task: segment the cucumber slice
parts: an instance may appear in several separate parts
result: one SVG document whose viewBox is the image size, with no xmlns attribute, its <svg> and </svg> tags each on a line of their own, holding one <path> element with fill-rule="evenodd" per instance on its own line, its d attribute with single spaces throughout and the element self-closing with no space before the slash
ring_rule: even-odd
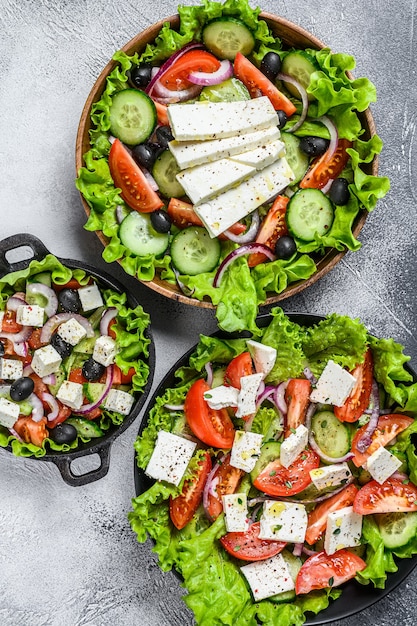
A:
<svg viewBox="0 0 417 626">
<path fill-rule="evenodd" d="M 158 233 L 152 226 L 149 214 L 132 211 L 121 223 L 119 231 L 119 236 L 123 245 L 134 254 L 141 256 L 152 254 L 156 256 L 161 254 L 167 249 L 169 242 L 169 234 L 165 233 Z"/>
<path fill-rule="evenodd" d="M 319 411 L 312 417 L 312 429 L 317 444 L 324 453 L 333 458 L 343 457 L 350 450 L 350 433 L 345 424 L 339 421 L 332 411 Z"/>
<path fill-rule="evenodd" d="M 211 22 L 204 28 L 202 36 L 204 45 L 214 54 L 219 58 L 233 60 L 239 51 L 246 56 L 251 53 L 255 45 L 255 40 L 253 34 L 245 24 L 241 21 L 231 17 L 222 17 Z"/>
<path fill-rule="evenodd" d="M 310 54 L 305 51 L 291 51 L 283 58 L 281 69 L 282 73 L 287 74 L 299 82 L 306 90 L 309 85 L 312 73 L 320 69 L 315 59 Z M 297 98 L 300 99 L 300 94 L 296 87 L 290 83 L 284 82 L 285 86 L 289 92 Z M 314 100 L 314 96 L 308 94 L 309 101 Z"/>
<path fill-rule="evenodd" d="M 37 274 L 27 278 L 27 283 L 40 283 L 45 285 L 51 288 L 52 284 L 51 274 L 52 273 L 44 271 L 46 272 L 41 272 Z"/>
<path fill-rule="evenodd" d="M 291 577 L 295 583 L 298 574 L 302 566 L 302 561 L 300 557 L 295 556 L 287 550 L 283 550 L 281 554 L 285 561 L 288 567 Z M 294 590 L 289 590 L 291 591 L 282 592 L 273 596 L 269 597 L 268 600 L 278 603 L 285 602 L 290 602 L 294 600 L 296 595 Z"/>
<path fill-rule="evenodd" d="M 87 398 L 90 403 L 96 403 L 103 394 L 103 392 L 105 385 L 101 383 L 94 382 L 85 384 L 85 394 Z"/>
<path fill-rule="evenodd" d="M 295 180 L 290 184 L 292 185 L 302 180 L 309 166 L 309 158 L 307 154 L 300 149 L 300 139 L 291 133 L 281 132 L 281 139 L 285 145 L 285 155 L 289 165 L 295 176 Z"/>
<path fill-rule="evenodd" d="M 220 102 L 242 101 L 251 99 L 248 89 L 238 78 L 233 77 L 216 85 L 210 86 L 205 86 L 202 90 L 199 97 L 199 101 Z"/>
<path fill-rule="evenodd" d="M 149 96 L 142 91 L 133 89 L 125 89 L 115 94 L 112 99 L 110 111 L 110 132 L 124 143 L 130 145 L 136 145 L 144 142 L 152 134 L 157 122 L 157 115 L 155 105 Z"/>
<path fill-rule="evenodd" d="M 281 444 L 275 441 L 264 444 L 261 448 L 260 455 L 251 473 L 251 478 L 252 482 L 257 478 L 259 474 L 263 471 L 268 464 L 274 461 L 280 457 L 280 450 Z"/>
<path fill-rule="evenodd" d="M 53 384 L 49 384 L 48 387 L 50 393 L 55 397 L 61 385 L 65 379 L 66 378 L 65 371 L 61 368 L 58 370 L 54 373 L 55 379 L 55 383 Z"/>
<path fill-rule="evenodd" d="M 165 196 L 169 198 L 173 197 L 177 198 L 185 195 L 185 192 L 181 184 L 177 181 L 176 176 L 180 171 L 176 161 L 169 148 L 161 153 L 154 163 L 152 174 L 159 188 L 159 191 Z"/>
<path fill-rule="evenodd" d="M 408 543 L 411 539 L 415 537 L 417 533 L 417 512 L 391 512 L 389 513 L 383 513 L 375 514 L 374 517 L 378 525 L 381 536 L 385 546 L 390 549 L 394 549 L 402 546 Z"/>
<path fill-rule="evenodd" d="M 288 229 L 293 236 L 304 241 L 313 241 L 316 234 L 323 236 L 330 230 L 334 217 L 334 212 L 332 202 L 321 190 L 317 189 L 308 188 L 306 189 L 301 189 L 293 195 L 287 207 L 286 217 Z"/>
<path fill-rule="evenodd" d="M 86 337 L 81 340 L 76 346 L 75 345 L 73 351 L 77 353 L 88 354 L 92 354 L 94 350 L 94 346 L 97 339 L 96 335 L 93 337 Z"/>
<path fill-rule="evenodd" d="M 206 229 L 202 227 L 195 226 L 191 226 L 179 232 L 172 241 L 171 246 L 171 252 L 172 262 L 176 269 L 182 274 L 192 276 L 211 271 L 215 268 L 219 261 L 221 249 L 220 243 L 217 238 L 211 239 Z"/>
<path fill-rule="evenodd" d="M 87 438 L 96 438 L 104 435 L 104 433 L 98 424 L 92 420 L 90 420 L 80 417 L 71 417 L 66 420 L 66 423 L 71 424 L 77 431 L 78 435 Z"/>
</svg>

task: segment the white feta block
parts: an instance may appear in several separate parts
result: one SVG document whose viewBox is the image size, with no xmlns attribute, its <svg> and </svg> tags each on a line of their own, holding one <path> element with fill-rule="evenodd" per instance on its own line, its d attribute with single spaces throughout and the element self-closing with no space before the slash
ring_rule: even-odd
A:
<svg viewBox="0 0 417 626">
<path fill-rule="evenodd" d="M 259 386 L 263 378 L 262 372 L 241 377 L 240 381 L 241 383 L 241 388 L 239 392 L 237 409 L 236 413 L 236 417 L 240 418 L 252 414 L 256 412 L 256 402 Z"/>
<path fill-rule="evenodd" d="M 231 451 L 230 465 L 248 472 L 252 471 L 259 457 L 263 439 L 263 435 L 247 431 L 238 431 L 235 432 L 234 442 Z"/>
<path fill-rule="evenodd" d="M 260 527 L 259 538 L 294 543 L 300 543 L 304 542 L 307 528 L 308 516 L 304 505 L 296 503 L 268 500 L 264 502 L 262 514 L 260 520 Z"/>
<path fill-rule="evenodd" d="M 240 568 L 248 583 L 251 589 L 253 597 L 256 602 L 275 595 L 279 593 L 293 590 L 295 585 L 286 562 L 282 555 L 280 554 L 266 560 L 253 562 Z"/>
<path fill-rule="evenodd" d="M 23 376 L 23 362 L 17 359 L 7 358 L 2 357 L 0 360 L 0 379 L 5 380 L 17 380 Z"/>
<path fill-rule="evenodd" d="M 344 484 L 350 479 L 352 475 L 349 467 L 347 463 L 343 462 L 344 463 L 334 464 L 310 470 L 310 476 L 315 487 L 319 490 Z"/>
<path fill-rule="evenodd" d="M 333 361 L 329 360 L 317 382 L 316 386 L 310 394 L 310 401 L 338 406 L 342 406 L 350 394 L 356 384 L 356 380 L 349 372 Z"/>
<path fill-rule="evenodd" d="M 277 353 L 276 349 L 272 347 L 253 340 L 247 340 L 247 345 L 255 366 L 256 373 L 262 373 L 264 378 L 270 373 L 275 363 Z"/>
<path fill-rule="evenodd" d="M 238 186 L 222 193 L 208 201 L 194 207 L 195 211 L 203 222 L 211 237 L 217 237 L 231 226 L 248 215 L 261 205 L 273 198 L 294 180 L 294 175 L 285 158 L 282 158 L 260 171 L 255 173 L 252 177 L 244 181 Z"/>
<path fill-rule="evenodd" d="M 396 456 L 392 454 L 384 447 L 381 446 L 370 455 L 365 464 L 364 467 L 379 484 L 383 484 L 392 474 L 398 470 L 402 463 Z"/>
<path fill-rule="evenodd" d="M 278 115 L 268 97 L 263 96 L 252 100 L 225 102 L 198 102 L 186 105 L 180 104 L 171 104 L 168 108 L 168 116 L 173 136 L 177 141 L 204 140 L 217 139 L 260 130 L 272 126 L 278 126 Z"/>
<path fill-rule="evenodd" d="M 249 524 L 247 504 L 247 497 L 245 493 L 234 493 L 232 494 L 227 494 L 222 496 L 223 509 L 225 516 L 225 521 L 227 532 L 245 532 L 249 529 Z"/>
<path fill-rule="evenodd" d="M 70 318 L 70 319 L 63 323 L 59 325 L 57 330 L 57 334 L 66 342 L 73 346 L 77 345 L 87 334 L 87 332 L 83 326 L 74 318 Z"/>
<path fill-rule="evenodd" d="M 116 389 L 110 389 L 110 390 L 104 401 L 104 408 L 113 411 L 120 413 L 127 416 L 130 412 L 134 402 L 134 397 L 130 394 L 124 391 Z"/>
<path fill-rule="evenodd" d="M 159 431 L 153 452 L 145 471 L 148 476 L 157 480 L 162 480 L 178 486 L 182 479 L 196 447 L 196 443 L 183 438 L 166 431 Z"/>
<path fill-rule="evenodd" d="M 232 386 L 220 385 L 215 387 L 204 393 L 204 398 L 207 402 L 210 408 L 217 410 L 224 408 L 231 407 L 237 407 L 238 403 L 239 390 Z"/>
<path fill-rule="evenodd" d="M 288 436 L 283 442 L 280 449 L 280 462 L 284 467 L 288 468 L 305 449 L 308 444 L 308 429 L 302 424 L 297 427 L 297 429 Z"/>
<path fill-rule="evenodd" d="M 327 523 L 324 542 L 324 549 L 326 553 L 330 555 L 341 549 L 358 546 L 359 545 L 362 532 L 362 515 L 358 514 L 353 510 L 353 505 L 339 510 L 329 513 L 327 517 Z"/>
<path fill-rule="evenodd" d="M 10 401 L 3 397 L 0 397 L 0 424 L 7 428 L 12 428 L 19 417 L 20 409 L 18 404 Z"/>
<path fill-rule="evenodd" d="M 113 363 L 117 352 L 117 344 L 111 337 L 106 335 L 102 335 L 95 341 L 92 357 L 94 360 L 106 367 Z"/>
<path fill-rule="evenodd" d="M 65 405 L 72 409 L 76 410 L 80 409 L 83 403 L 83 386 L 82 384 L 66 380 L 61 384 L 58 390 L 56 397 Z"/>
<path fill-rule="evenodd" d="M 104 303 L 99 289 L 96 283 L 82 287 L 77 290 L 81 303 L 82 308 L 84 312 L 96 309 L 104 305 Z"/>
<path fill-rule="evenodd" d="M 35 373 L 42 378 L 57 371 L 61 365 L 62 359 L 60 355 L 51 344 L 49 344 L 34 351 L 33 358 L 31 364 L 31 366 Z"/>
<path fill-rule="evenodd" d="M 32 326 L 39 327 L 43 326 L 44 322 L 45 310 L 44 308 L 34 304 L 35 305 L 22 305 L 18 306 L 16 313 L 16 323 L 26 326 Z"/>
<path fill-rule="evenodd" d="M 270 165 L 285 155 L 285 146 L 283 142 L 279 140 L 275 141 L 260 147 L 242 153 L 236 154 L 231 157 L 231 160 L 253 167 L 257 170 L 261 170 L 269 165 Z"/>
</svg>

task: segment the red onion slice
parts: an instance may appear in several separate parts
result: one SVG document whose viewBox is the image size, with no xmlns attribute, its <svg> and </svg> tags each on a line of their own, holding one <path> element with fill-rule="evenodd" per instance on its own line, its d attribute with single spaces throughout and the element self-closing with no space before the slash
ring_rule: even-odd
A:
<svg viewBox="0 0 417 626">
<path fill-rule="evenodd" d="M 14 342 L 14 351 L 18 356 L 25 357 L 28 355 L 28 346 L 27 342 Z"/>
<path fill-rule="evenodd" d="M 44 408 L 41 400 L 36 394 L 32 393 L 28 398 L 28 402 L 32 405 L 33 410 L 32 411 L 31 417 L 33 421 L 38 422 L 44 417 Z"/>
<path fill-rule="evenodd" d="M 307 93 L 304 87 L 295 79 L 289 75 L 282 73 L 278 73 L 277 77 L 278 79 L 291 84 L 297 89 L 300 95 L 302 103 L 302 111 L 299 119 L 287 132 L 295 132 L 304 122 L 307 116 L 309 104 Z"/>
<path fill-rule="evenodd" d="M 49 343 L 52 334 L 55 330 L 60 324 L 73 318 L 81 324 L 87 333 L 87 337 L 94 337 L 94 330 L 91 325 L 89 321 L 84 317 L 78 314 L 72 313 L 59 313 L 49 318 L 49 319 L 43 327 L 40 336 L 40 341 L 43 343 Z"/>
<path fill-rule="evenodd" d="M 11 434 L 19 441 L 22 443 L 24 443 L 24 440 L 22 438 L 13 427 L 8 429 Z"/>
<path fill-rule="evenodd" d="M 370 419 L 365 430 L 360 438 L 357 443 L 357 447 L 360 453 L 364 453 L 371 444 L 372 442 L 372 436 L 375 431 L 377 427 L 379 416 L 379 394 L 378 385 L 375 379 L 373 379 L 371 394 L 372 411 L 371 414 Z"/>
<path fill-rule="evenodd" d="M 108 365 L 106 373 L 106 380 L 104 384 L 104 388 L 102 393 L 98 400 L 93 403 L 88 404 L 84 404 L 81 408 L 73 411 L 75 413 L 81 415 L 86 415 L 100 406 L 112 387 L 114 375 L 114 369 L 113 365 Z"/>
<path fill-rule="evenodd" d="M 30 296 L 35 296 L 39 294 L 46 298 L 47 303 L 44 308 L 46 314 L 48 318 L 55 314 L 58 308 L 58 299 L 56 294 L 53 289 L 42 283 L 28 283 L 26 289 L 26 293 L 28 301 Z"/>
<path fill-rule="evenodd" d="M 270 398 L 270 396 L 274 395 L 276 388 L 273 386 L 265 386 L 265 384 L 262 390 L 261 388 L 261 384 L 258 392 L 258 396 L 256 401 L 256 405 L 257 409 L 259 408 L 264 401 Z"/>
<path fill-rule="evenodd" d="M 45 375 L 42 379 L 42 382 L 47 385 L 55 385 L 56 383 L 56 375 L 54 374 L 50 374 L 46 376 Z"/>
<path fill-rule="evenodd" d="M 303 547 L 302 552 L 308 556 L 313 556 L 317 554 L 318 554 L 318 552 L 310 549 L 303 545 Z"/>
<path fill-rule="evenodd" d="M 274 394 L 274 402 L 276 406 L 283 416 L 286 416 L 287 412 L 287 404 L 285 400 L 285 392 L 288 385 L 288 381 L 282 381 L 276 388 Z"/>
<path fill-rule="evenodd" d="M 303 551 L 304 545 L 303 543 L 296 543 L 295 545 L 294 543 L 293 555 L 299 557 L 301 557 Z"/>
<path fill-rule="evenodd" d="M 259 229 L 260 222 L 259 212 L 257 208 L 252 214 L 252 220 L 248 230 L 239 235 L 233 233 L 229 230 L 224 231 L 224 235 L 230 240 L 236 243 L 243 244 L 253 242 L 256 236 Z"/>
<path fill-rule="evenodd" d="M 25 299 L 25 294 L 21 293 L 23 292 L 19 292 L 17 293 L 16 293 L 7 300 L 6 306 L 6 310 L 16 312 L 19 306 L 26 305 L 27 303 Z"/>
<path fill-rule="evenodd" d="M 336 150 L 338 143 L 339 138 L 338 135 L 338 130 L 336 126 L 332 120 L 326 116 L 319 117 L 315 121 L 321 122 L 328 129 L 330 136 L 330 140 L 329 145 L 326 151 L 321 158 L 324 163 L 331 160 Z"/>
<path fill-rule="evenodd" d="M 306 378 L 306 379 L 310 381 L 312 385 L 315 385 L 317 383 L 317 379 L 316 378 L 309 367 L 305 367 L 303 371 L 304 375 Z"/>
<path fill-rule="evenodd" d="M 206 381 L 210 388 L 212 386 L 213 378 L 213 367 L 211 362 L 209 362 L 205 364 L 205 368 L 207 375 L 207 381 Z"/>
<path fill-rule="evenodd" d="M 151 97 L 155 89 L 155 85 L 159 84 L 161 79 L 168 69 L 180 58 L 187 52 L 193 49 L 202 48 L 202 44 L 196 43 L 190 43 L 185 46 L 169 57 L 163 64 L 151 79 L 145 90 L 148 95 Z"/>
<path fill-rule="evenodd" d="M 152 99 L 162 104 L 173 104 L 186 101 L 196 97 L 200 94 L 202 88 L 197 85 L 193 85 L 187 89 L 179 90 L 170 90 L 163 86 L 159 84 L 155 89 L 153 94 Z"/>
<path fill-rule="evenodd" d="M 100 323 L 99 329 L 101 335 L 109 335 L 109 326 L 111 321 L 116 317 L 118 312 L 116 307 L 109 307 L 103 314 L 101 318 Z"/>
<path fill-rule="evenodd" d="M 213 287 L 219 287 L 225 271 L 234 260 L 242 256 L 254 253 L 263 253 L 269 260 L 273 261 L 276 257 L 270 248 L 264 244 L 258 243 L 248 243 L 234 250 L 226 256 L 220 265 L 213 280 Z"/>
<path fill-rule="evenodd" d="M 158 191 L 159 187 L 156 181 L 152 175 L 146 168 L 139 166 L 142 172 L 150 187 L 153 191 Z"/>
<path fill-rule="evenodd" d="M 59 406 L 58 402 L 52 394 L 45 392 L 42 395 L 42 401 L 46 402 L 49 406 L 50 407 L 50 411 L 47 415 L 47 419 L 48 421 L 52 421 L 58 416 L 59 410 Z"/>
<path fill-rule="evenodd" d="M 203 492 L 203 506 L 207 517 L 210 521 L 214 521 L 208 511 L 209 507 L 209 495 L 216 495 L 215 489 L 219 480 L 215 478 L 221 464 L 225 461 L 227 455 L 223 455 L 220 459 L 215 460 L 214 465 L 206 480 Z"/>
<path fill-rule="evenodd" d="M 16 333 L 12 333 L 0 332 L 0 338 L 9 339 L 14 344 L 23 342 L 30 338 L 33 328 L 30 326 L 23 326 L 21 330 Z"/>
<path fill-rule="evenodd" d="M 204 72 L 198 71 L 194 71 L 190 72 L 188 76 L 188 80 L 194 84 L 202 86 L 210 86 L 218 84 L 230 78 L 233 74 L 233 67 L 232 63 L 228 60 L 224 60 L 220 62 L 220 67 L 215 71 L 211 73 Z"/>
</svg>

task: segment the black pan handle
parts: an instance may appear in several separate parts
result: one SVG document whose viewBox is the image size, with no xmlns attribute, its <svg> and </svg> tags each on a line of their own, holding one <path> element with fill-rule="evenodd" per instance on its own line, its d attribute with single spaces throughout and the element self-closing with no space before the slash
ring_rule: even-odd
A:
<svg viewBox="0 0 417 626">
<path fill-rule="evenodd" d="M 32 260 L 42 260 L 46 255 L 50 253 L 44 244 L 36 237 L 27 233 L 22 233 L 13 235 L 0 241 L 0 276 L 2 277 L 9 273 L 26 269 Z M 31 257 L 26 255 L 20 260 L 10 262 L 7 258 L 7 254 L 12 251 L 16 251 L 20 248 L 30 248 Z M 24 251 L 22 249 L 22 256 Z"/>
<path fill-rule="evenodd" d="M 98 449 L 90 451 L 93 453 L 98 454 L 101 462 L 99 467 L 95 469 L 80 475 L 74 474 L 71 468 L 71 464 L 74 459 L 70 459 L 66 457 L 50 459 L 57 467 L 60 472 L 63 479 L 67 484 L 75 487 L 85 485 L 98 480 L 106 476 L 109 470 L 110 462 L 110 447 L 112 442 L 110 441 L 103 445 Z M 81 455 L 85 458 L 85 454 Z"/>
</svg>

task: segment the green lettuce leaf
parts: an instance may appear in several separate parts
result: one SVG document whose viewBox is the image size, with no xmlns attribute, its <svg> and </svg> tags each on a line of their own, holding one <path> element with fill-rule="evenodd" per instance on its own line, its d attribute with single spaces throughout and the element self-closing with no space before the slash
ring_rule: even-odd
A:
<svg viewBox="0 0 417 626">
<path fill-rule="evenodd" d="M 271 322 L 264 332 L 262 338 L 262 343 L 277 349 L 277 356 L 273 368 L 266 378 L 266 382 L 278 383 L 292 377 L 298 377 L 302 372 L 305 365 L 305 355 L 302 348 L 302 341 L 304 333 L 303 329 L 297 324 L 290 321 L 281 308 L 276 307 L 271 310 L 272 319 Z"/>
<path fill-rule="evenodd" d="M 406 405 L 410 393 L 416 393 L 416 386 L 407 387 L 397 383 L 406 382 L 411 382 L 413 379 L 412 375 L 404 366 L 411 358 L 403 354 L 403 346 L 397 343 L 392 339 L 381 339 L 370 336 L 369 341 L 373 353 L 375 378 L 384 388 L 391 398 L 401 406 Z"/>
<path fill-rule="evenodd" d="M 367 544 L 367 548 L 365 558 L 367 565 L 365 569 L 357 573 L 356 580 L 362 584 L 369 584 L 371 581 L 375 587 L 381 589 L 385 588 L 386 579 L 388 573 L 396 572 L 398 568 L 390 551 L 386 550 L 377 525 L 372 515 L 363 516 L 362 541 Z"/>
</svg>

